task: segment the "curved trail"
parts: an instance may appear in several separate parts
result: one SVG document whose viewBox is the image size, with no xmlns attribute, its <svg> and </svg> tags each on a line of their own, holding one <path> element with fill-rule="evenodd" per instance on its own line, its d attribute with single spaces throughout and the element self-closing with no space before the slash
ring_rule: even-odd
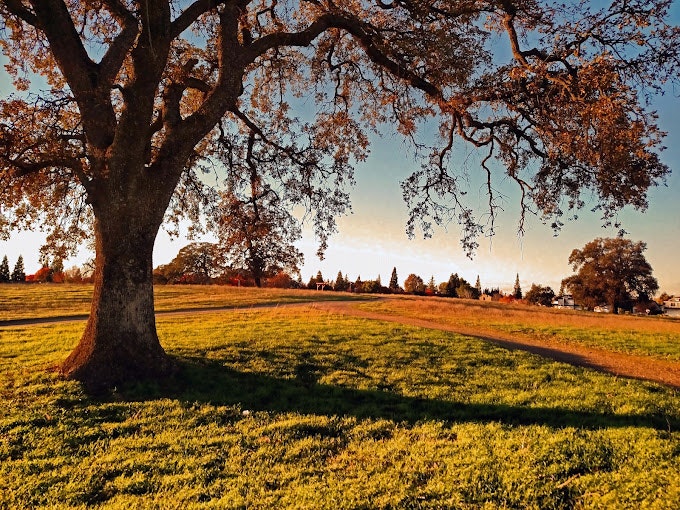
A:
<svg viewBox="0 0 680 510">
<path fill-rule="evenodd" d="M 257 304 L 242 306 L 185 309 L 169 311 L 160 311 L 155 314 L 162 316 L 188 314 L 211 313 L 259 308 L 294 307 L 306 307 L 331 313 L 396 323 L 424 328 L 451 332 L 480 339 L 506 348 L 524 350 L 550 359 L 623 377 L 652 381 L 680 389 L 680 362 L 670 361 L 635 355 L 616 352 L 574 344 L 553 341 L 546 339 L 519 337 L 494 331 L 482 331 L 472 328 L 403 316 L 361 310 L 353 306 L 360 301 L 322 301 L 287 303 Z M 87 319 L 86 314 L 76 316 L 26 319 L 0 321 L 0 328 L 27 325 L 49 324 L 62 322 L 83 321 Z"/>
<path fill-rule="evenodd" d="M 601 349 L 543 339 L 533 339 L 521 338 L 497 332 L 481 332 L 474 329 L 409 317 L 372 312 L 358 309 L 351 306 L 352 302 L 315 302 L 313 308 L 373 320 L 379 320 L 456 333 L 484 340 L 506 348 L 524 350 L 544 357 L 574 365 L 584 367 L 619 376 L 656 382 L 675 388 L 680 389 L 680 362 L 662 360 L 649 357 L 615 352 Z"/>
</svg>

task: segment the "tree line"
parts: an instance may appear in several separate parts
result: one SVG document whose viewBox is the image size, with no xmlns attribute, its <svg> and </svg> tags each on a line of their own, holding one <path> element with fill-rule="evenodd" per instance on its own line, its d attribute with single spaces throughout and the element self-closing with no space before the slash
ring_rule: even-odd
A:
<svg viewBox="0 0 680 510">
<path fill-rule="evenodd" d="M 509 302 L 520 301 L 532 305 L 551 306 L 559 296 L 569 295 L 579 307 L 592 310 L 597 308 L 612 312 L 644 310 L 648 313 L 660 313 L 661 309 L 658 305 L 671 297 L 664 292 L 656 302 L 652 298 L 658 290 L 658 283 L 652 274 L 652 268 L 643 255 L 647 244 L 619 238 L 597 238 L 580 249 L 574 249 L 568 259 L 576 273 L 563 279 L 558 294 L 549 286 L 533 283 L 527 292 L 523 294 L 518 273 L 511 293 L 504 293 L 498 288 L 483 288 L 478 274 L 474 285 L 456 273 L 451 275 L 447 281 L 436 283 L 433 275 L 426 283 L 418 274 L 410 273 L 401 287 L 395 266 L 387 285 L 383 284 L 380 275 L 375 280 L 362 280 L 360 275 L 353 281 L 340 270 L 334 280 L 325 278 L 320 270 L 305 285 L 302 281 L 298 262 L 302 262 L 302 255 L 289 243 L 279 241 L 277 249 L 262 250 L 251 242 L 249 250 L 242 250 L 243 243 L 233 242 L 231 251 L 222 243 L 196 242 L 183 247 L 170 263 L 159 266 L 153 270 L 154 284 L 222 284 L 240 286 L 261 286 L 292 289 L 299 288 L 330 291 L 393 294 L 397 293 Z M 95 264 L 91 259 L 81 267 L 74 266 L 65 270 L 61 259 L 56 258 L 51 262 L 43 257 L 42 266 L 35 274 L 25 275 L 23 256 L 19 256 L 11 272 L 6 254 L 0 264 L 0 283 L 16 282 L 91 283 Z M 275 241 L 265 244 L 271 248 Z"/>
<path fill-rule="evenodd" d="M 80 267 L 75 265 L 65 270 L 62 258 L 55 258 L 51 263 L 48 258 L 43 258 L 40 269 L 32 274 L 26 274 L 24 264 L 23 255 L 19 255 L 12 271 L 10 273 L 8 257 L 5 255 L 0 263 L 0 283 L 92 283 L 92 276 L 94 269 L 94 261 L 90 260 L 86 262 Z"/>
</svg>

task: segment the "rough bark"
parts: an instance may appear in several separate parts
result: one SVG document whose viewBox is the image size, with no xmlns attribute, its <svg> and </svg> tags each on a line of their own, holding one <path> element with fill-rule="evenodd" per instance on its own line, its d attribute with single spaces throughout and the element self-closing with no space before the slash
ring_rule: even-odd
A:
<svg viewBox="0 0 680 510">
<path fill-rule="evenodd" d="M 173 363 L 160 345 L 155 323 L 152 269 L 152 252 L 163 211 L 157 211 L 163 205 L 128 202 L 122 207 L 114 200 L 102 207 L 96 221 L 96 270 L 94 276 L 94 292 L 89 320 L 80 342 L 61 366 L 61 373 L 69 378 L 80 380 L 91 390 L 111 388 L 124 382 L 163 377 L 173 372 Z"/>
</svg>

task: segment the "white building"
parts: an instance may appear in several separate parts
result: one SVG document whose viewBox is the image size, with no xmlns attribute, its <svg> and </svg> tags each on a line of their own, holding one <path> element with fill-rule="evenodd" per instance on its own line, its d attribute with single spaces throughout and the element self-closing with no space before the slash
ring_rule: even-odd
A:
<svg viewBox="0 0 680 510">
<path fill-rule="evenodd" d="M 576 309 L 576 305 L 572 295 L 565 295 L 559 296 L 554 299 L 552 303 L 553 307 L 560 309 Z"/>
<path fill-rule="evenodd" d="M 680 297 L 672 297 L 668 300 L 664 301 L 663 306 L 664 304 L 664 310 L 666 315 L 677 317 L 680 317 Z"/>
</svg>

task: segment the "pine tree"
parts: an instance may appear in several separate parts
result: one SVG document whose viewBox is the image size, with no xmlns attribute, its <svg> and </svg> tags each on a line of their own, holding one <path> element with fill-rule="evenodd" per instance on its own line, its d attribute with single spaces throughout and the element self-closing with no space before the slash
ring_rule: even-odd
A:
<svg viewBox="0 0 680 510">
<path fill-rule="evenodd" d="M 520 285 L 519 275 L 517 273 L 514 287 L 514 291 L 513 295 L 515 299 L 522 299 L 522 291 Z"/>
<path fill-rule="evenodd" d="M 0 263 L 0 283 L 6 283 L 10 281 L 10 274 L 8 260 L 7 256 L 5 255 L 2 261 L 2 263 Z"/>
<path fill-rule="evenodd" d="M 343 291 L 347 290 L 347 282 L 343 276 L 342 272 L 338 270 L 338 272 L 334 286 L 334 290 L 339 291 Z"/>
<path fill-rule="evenodd" d="M 476 279 L 475 289 L 477 292 L 478 297 L 481 296 L 482 292 L 482 291 L 481 283 L 479 275 L 477 275 L 477 281 Z"/>
<path fill-rule="evenodd" d="M 395 291 L 399 289 L 398 279 L 396 267 L 394 267 L 391 276 L 389 284 L 389 289 L 393 291 Z"/>
<path fill-rule="evenodd" d="M 25 273 L 23 257 L 24 256 L 20 255 L 19 256 L 15 265 L 10 279 L 14 282 L 24 282 L 26 277 Z"/>
<path fill-rule="evenodd" d="M 432 274 L 431 278 L 428 283 L 427 289 L 430 293 L 435 294 L 437 290 L 435 280 L 433 275 Z"/>
</svg>

